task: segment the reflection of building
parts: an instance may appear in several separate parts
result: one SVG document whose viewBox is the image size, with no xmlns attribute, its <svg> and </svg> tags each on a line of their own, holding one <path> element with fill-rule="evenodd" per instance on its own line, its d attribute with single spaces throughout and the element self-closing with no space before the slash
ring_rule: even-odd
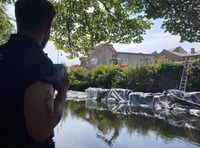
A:
<svg viewBox="0 0 200 148">
<path fill-rule="evenodd" d="M 186 57 L 195 58 L 199 58 L 200 56 L 200 52 L 195 52 L 195 48 L 191 48 L 191 53 L 186 52 L 182 47 L 178 47 L 173 49 L 167 50 L 165 49 L 158 53 L 156 51 L 152 53 L 146 54 L 148 53 L 135 53 L 121 52 L 117 52 L 113 46 L 113 45 L 108 43 L 104 43 L 97 46 L 90 54 L 86 59 L 81 62 L 81 66 L 85 67 L 86 69 L 90 69 L 98 65 L 115 64 L 128 64 L 132 65 L 143 64 L 148 65 L 153 63 L 158 59 L 162 57 L 164 57 L 171 61 L 183 61 Z"/>
</svg>

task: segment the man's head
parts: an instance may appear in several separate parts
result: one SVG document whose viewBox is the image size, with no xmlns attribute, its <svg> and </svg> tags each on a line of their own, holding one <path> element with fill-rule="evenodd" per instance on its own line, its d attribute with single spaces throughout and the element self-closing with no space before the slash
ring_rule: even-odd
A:
<svg viewBox="0 0 200 148">
<path fill-rule="evenodd" d="M 39 32 L 45 28 L 47 29 L 47 37 L 43 38 L 47 40 L 48 40 L 48 35 L 50 32 L 51 25 L 54 18 L 56 14 L 56 12 L 53 6 L 49 1 L 45 0 L 18 0 L 15 4 L 15 12 L 17 27 L 18 31 L 38 32 Z M 45 41 L 42 41 L 42 43 L 43 44 L 45 44 Z"/>
</svg>

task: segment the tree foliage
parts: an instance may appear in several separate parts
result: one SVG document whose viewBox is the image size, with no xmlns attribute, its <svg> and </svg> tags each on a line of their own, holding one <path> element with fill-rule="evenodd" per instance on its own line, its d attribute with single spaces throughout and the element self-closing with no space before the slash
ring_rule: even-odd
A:
<svg viewBox="0 0 200 148">
<path fill-rule="evenodd" d="M 55 42 L 58 48 L 70 52 L 74 56 L 80 53 L 87 54 L 89 50 L 93 49 L 95 45 L 101 42 L 126 43 L 138 43 L 143 40 L 142 35 L 144 35 L 146 30 L 150 28 L 151 24 L 147 19 L 153 19 L 162 18 L 164 19 L 162 27 L 166 32 L 169 32 L 173 35 L 178 35 L 181 37 L 181 41 L 198 42 L 200 41 L 200 28 L 199 30 L 200 22 L 199 20 L 200 16 L 200 0 L 130 0 L 68 0 L 64 0 L 56 1 L 52 0 L 58 12 L 58 16 L 56 21 L 53 27 L 54 32 L 52 38 Z"/>
<path fill-rule="evenodd" d="M 132 8 L 127 0 L 73 0 L 68 0 L 54 1 L 53 2 L 56 7 L 58 15 L 55 22 L 53 26 L 53 30 L 52 39 L 56 44 L 57 47 L 71 53 L 73 57 L 80 53 L 85 55 L 99 43 L 102 42 L 111 42 L 124 43 L 141 42 L 143 38 L 142 37 L 146 30 L 150 29 L 151 23 L 144 18 L 140 15 L 133 15 L 141 13 L 141 9 L 137 6 Z"/>
<path fill-rule="evenodd" d="M 150 29 L 152 23 L 148 20 L 160 18 L 163 18 L 162 28 L 173 35 L 179 35 L 182 39 L 179 41 L 200 42 L 200 28 L 199 30 L 200 22 L 200 0 L 50 0 L 54 5 L 57 11 L 57 18 L 53 25 L 51 39 L 55 44 L 57 48 L 65 51 L 71 54 L 71 58 L 80 54 L 86 55 L 98 44 L 102 42 L 123 43 L 127 44 L 130 43 L 139 43 L 143 41 L 143 36 L 146 32 L 147 29 Z M 16 0 L 0 0 L 0 40 L 3 41 L 5 34 L 8 34 L 12 27 L 8 17 L 2 4 L 5 3 L 12 3 Z"/>
<path fill-rule="evenodd" d="M 200 42 L 200 27 L 199 29 L 200 23 L 200 0 L 144 0 L 146 1 L 144 4 L 144 8 L 147 18 L 152 18 L 156 19 L 159 18 L 163 18 L 164 20 L 163 25 L 162 23 L 162 28 L 169 32 L 173 35 L 179 35 L 181 38 L 181 42 L 185 41 L 194 42 Z"/>
<path fill-rule="evenodd" d="M 12 32 L 12 28 L 14 27 L 12 23 L 11 24 L 10 19 L 8 15 L 7 14 L 6 12 L 5 14 L 5 8 L 0 2 L 0 44 L 4 43 L 8 38 L 11 32 Z"/>
<path fill-rule="evenodd" d="M 0 3 L 12 3 L 16 0 L 0 0 Z"/>
</svg>

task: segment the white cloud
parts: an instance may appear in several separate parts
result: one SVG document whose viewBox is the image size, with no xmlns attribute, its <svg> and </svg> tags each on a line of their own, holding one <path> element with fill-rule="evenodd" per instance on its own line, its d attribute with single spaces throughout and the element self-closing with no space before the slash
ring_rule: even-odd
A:
<svg viewBox="0 0 200 148">
<path fill-rule="evenodd" d="M 146 34 L 142 43 L 124 44 L 113 44 L 113 45 L 117 51 L 130 52 L 140 53 L 138 52 L 147 53 L 151 53 L 155 51 L 159 52 L 163 50 L 164 49 L 168 49 L 175 48 L 179 46 L 180 46 L 186 50 L 186 51 L 190 52 L 191 47 L 192 48 L 195 48 L 196 50 L 200 50 L 200 43 L 198 43 L 180 42 L 180 38 L 181 37 L 172 35 L 169 33 L 155 32 L 157 33 L 154 33 Z"/>
<path fill-rule="evenodd" d="M 55 63 L 64 63 L 68 66 L 71 66 L 75 64 L 80 64 L 80 62 L 78 58 L 73 59 L 69 59 L 68 60 L 67 55 L 64 51 L 58 50 L 56 50 L 53 44 L 53 42 L 49 41 L 44 49 L 44 50 L 48 55 L 49 58 Z"/>
<path fill-rule="evenodd" d="M 140 53 L 138 52 L 147 53 L 151 53 L 155 51 L 155 50 L 158 52 L 162 51 L 164 49 L 168 49 L 175 48 L 179 46 L 180 46 L 186 50 L 188 52 L 190 52 L 191 48 L 195 48 L 196 50 L 200 50 L 200 42 L 188 43 L 190 42 L 180 42 L 180 37 L 177 35 L 172 35 L 169 33 L 165 33 L 163 28 L 162 30 L 161 26 L 162 22 L 164 19 L 155 19 L 157 20 L 152 20 L 154 24 L 151 28 L 151 29 L 147 31 L 146 35 L 144 35 L 144 39 L 142 43 L 136 44 L 137 43 L 129 44 L 113 44 L 117 51 L 131 52 Z"/>
</svg>

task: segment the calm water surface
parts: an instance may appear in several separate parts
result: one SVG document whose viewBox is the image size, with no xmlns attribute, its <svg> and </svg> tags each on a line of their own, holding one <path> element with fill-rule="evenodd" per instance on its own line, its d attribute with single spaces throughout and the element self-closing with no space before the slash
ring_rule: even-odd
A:
<svg viewBox="0 0 200 148">
<path fill-rule="evenodd" d="M 189 129 L 174 127 L 159 119 L 138 115 L 132 115 L 114 114 L 109 111 L 105 110 L 97 109 L 92 109 L 87 107 L 85 101 L 67 101 L 65 109 L 62 120 L 59 124 L 55 129 L 55 136 L 56 148 L 200 148 L 200 131 L 197 131 Z"/>
</svg>

